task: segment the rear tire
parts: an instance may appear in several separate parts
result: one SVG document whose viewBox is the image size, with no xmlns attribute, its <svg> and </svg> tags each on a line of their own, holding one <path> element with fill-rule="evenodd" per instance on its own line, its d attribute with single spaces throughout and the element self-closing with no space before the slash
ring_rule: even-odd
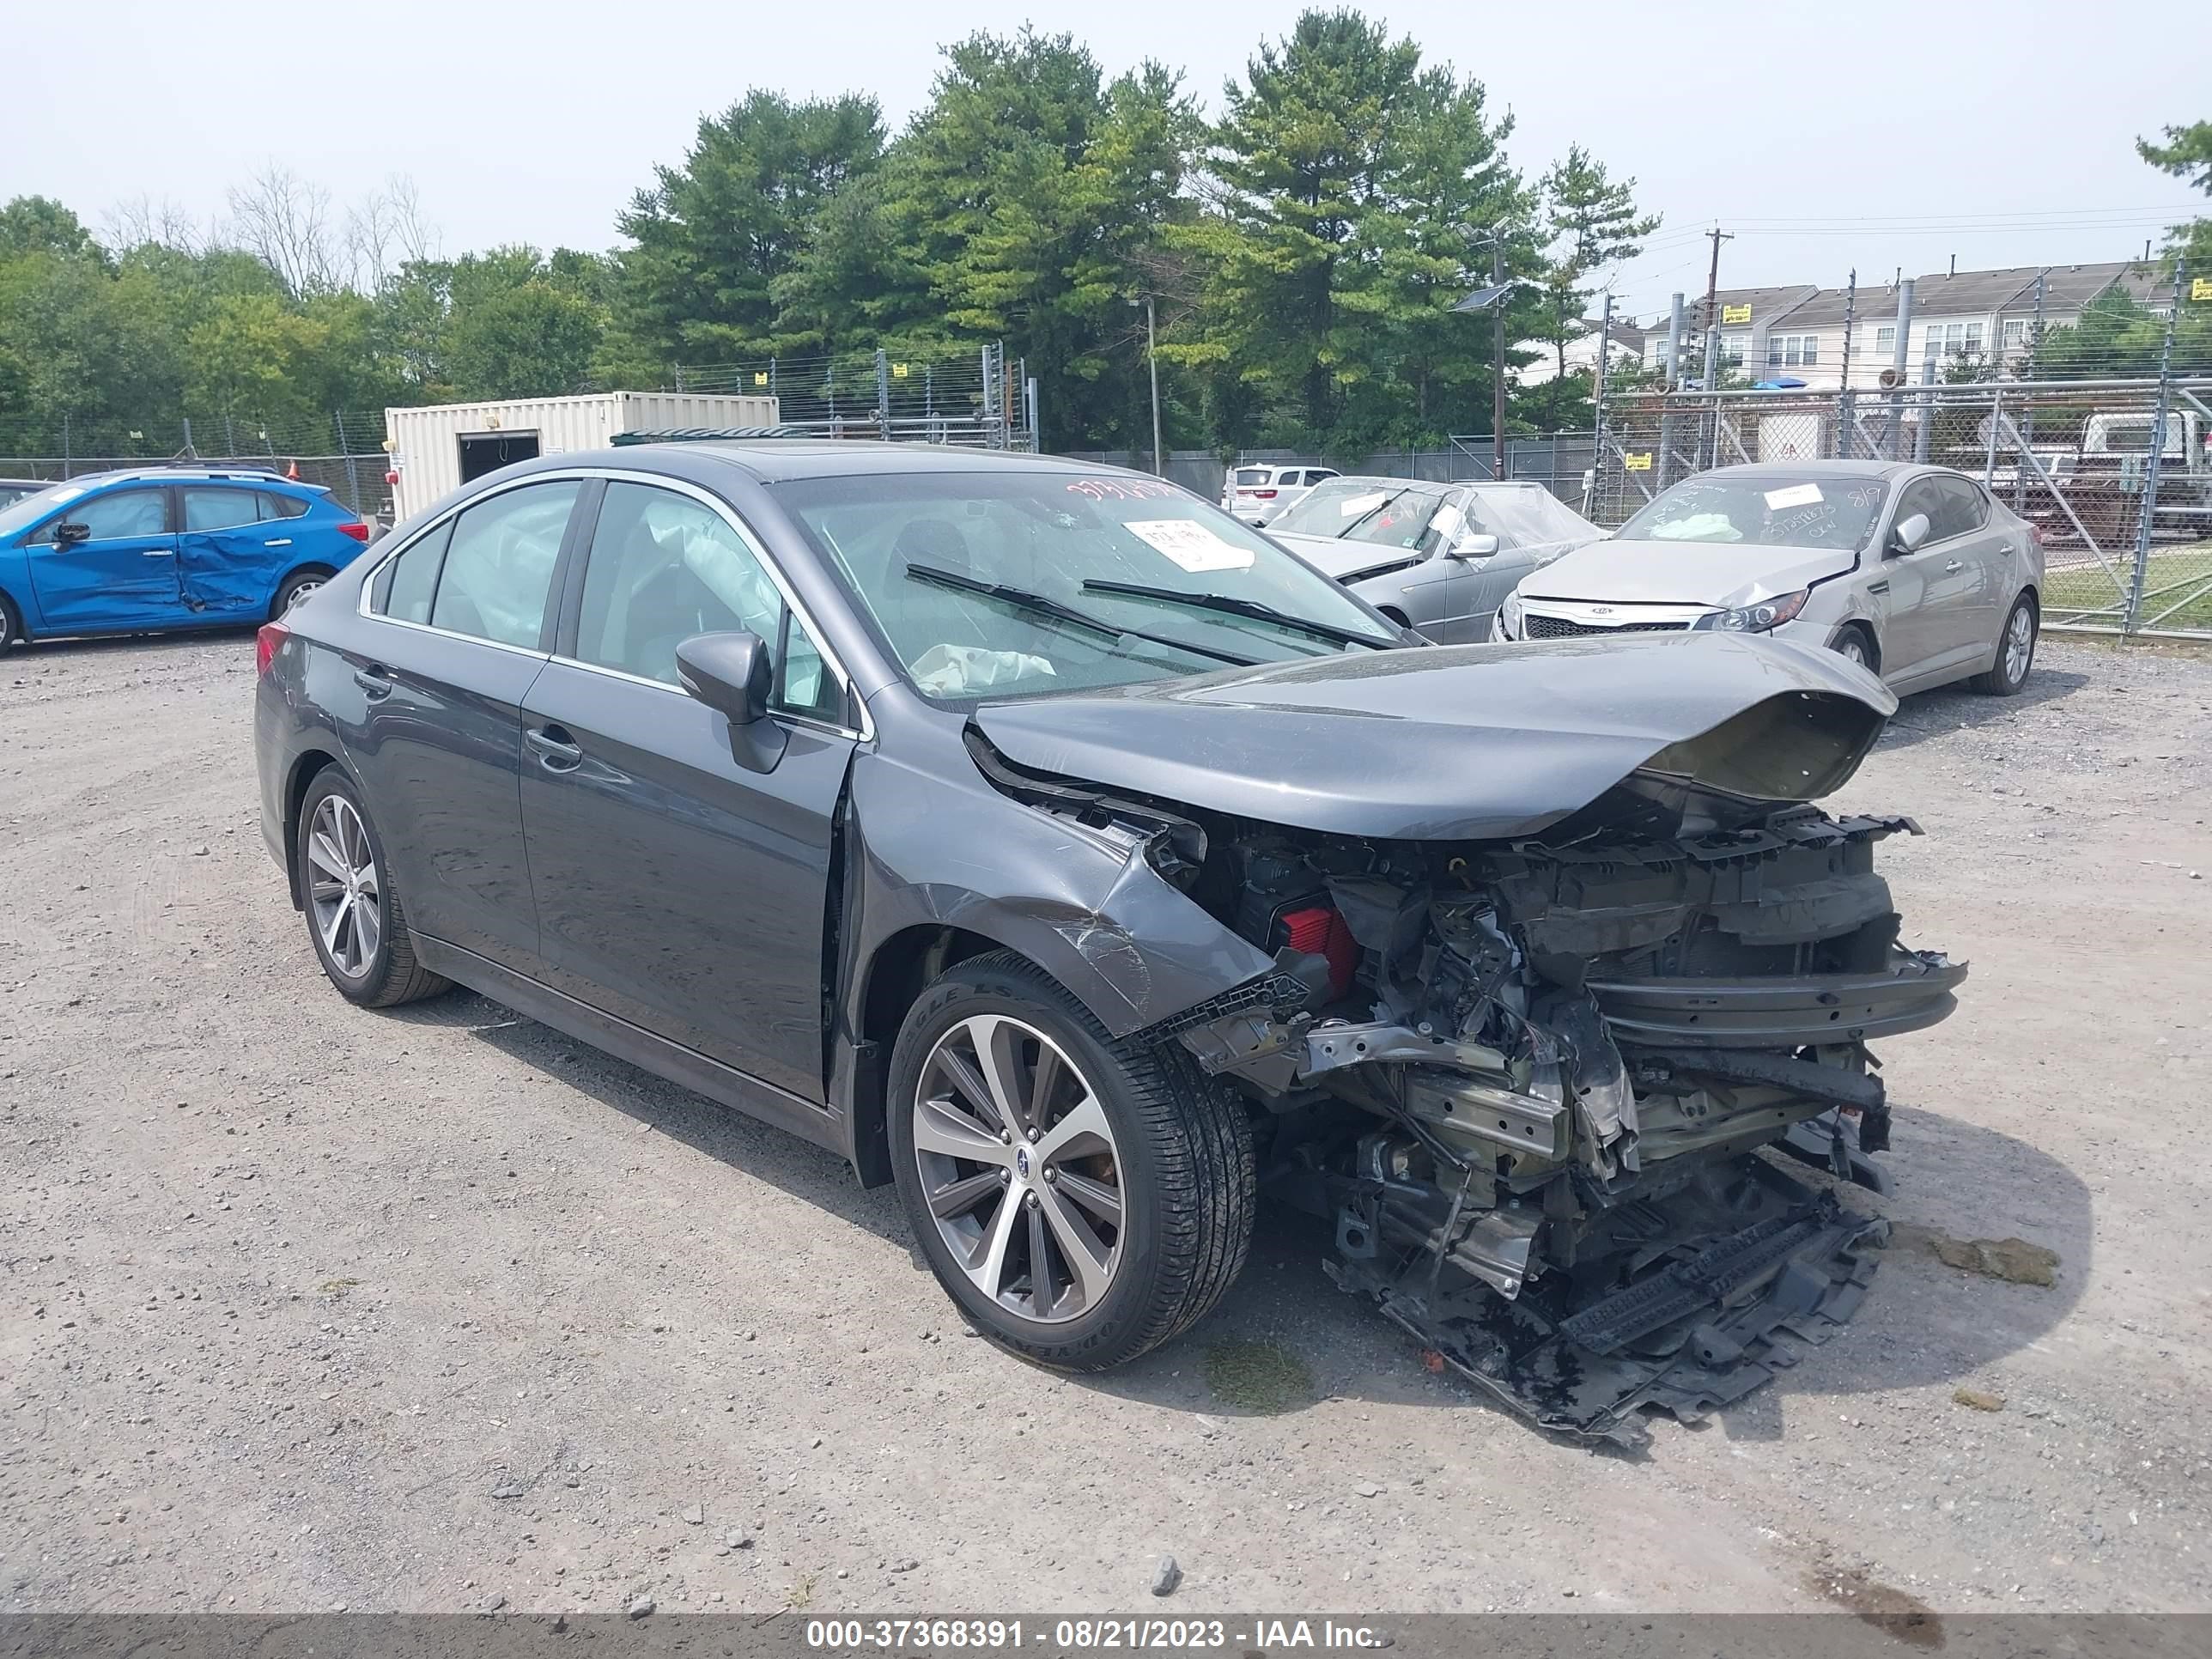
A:
<svg viewBox="0 0 2212 1659">
<path fill-rule="evenodd" d="M 2031 673 L 2039 638 L 2039 614 L 2033 596 L 2023 592 L 2015 601 L 1999 635 L 1992 668 L 1972 679 L 1972 689 L 1985 694 L 2002 696 L 2018 695 Z"/>
<path fill-rule="evenodd" d="M 419 964 L 398 890 L 390 876 L 380 840 L 353 781 L 334 764 L 316 775 L 305 793 L 297 823 L 297 881 L 313 947 L 327 976 L 342 994 L 362 1006 L 382 1008 L 416 1000 L 448 989 L 450 981 Z"/>
<path fill-rule="evenodd" d="M 895 1178 L 916 1241 L 942 1285 L 980 1332 L 1016 1353 L 1055 1368 L 1095 1372 L 1126 1363 L 1188 1329 L 1215 1306 L 1241 1271 L 1249 1246 L 1257 1190 L 1249 1122 L 1240 1099 L 1174 1048 L 1115 1041 L 1074 998 L 1036 967 L 1012 952 L 994 952 L 956 965 L 927 988 L 908 1012 L 893 1049 L 886 1097 Z M 1034 1258 L 1041 1251 L 1046 1265 L 1041 1314 Z"/>
<path fill-rule="evenodd" d="M 0 594 L 0 655 L 5 655 L 22 636 L 22 623 L 11 602 L 5 594 Z"/>
<path fill-rule="evenodd" d="M 272 601 L 270 614 L 270 621 L 281 619 L 298 603 L 328 580 L 334 573 L 325 569 L 311 567 L 294 572 L 280 586 Z"/>
</svg>

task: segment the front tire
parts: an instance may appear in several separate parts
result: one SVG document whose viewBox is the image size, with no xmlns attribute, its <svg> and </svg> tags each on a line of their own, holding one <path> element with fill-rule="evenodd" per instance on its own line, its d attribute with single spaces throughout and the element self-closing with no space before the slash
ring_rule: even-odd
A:
<svg viewBox="0 0 2212 1659">
<path fill-rule="evenodd" d="M 1832 642 L 1831 648 L 1857 665 L 1879 675 L 1874 646 L 1869 635 L 1860 626 L 1851 625 L 1842 629 Z"/>
<path fill-rule="evenodd" d="M 2015 601 L 2000 632 L 1992 668 L 1975 677 L 1972 683 L 1974 690 L 1991 696 L 2008 696 L 2017 695 L 2026 684 L 2034 659 L 2039 636 L 2039 616 L 2033 596 L 2023 592 Z"/>
<path fill-rule="evenodd" d="M 388 1007 L 433 995 L 447 988 L 449 981 L 418 963 L 399 893 L 390 876 L 380 841 L 355 784 L 334 765 L 315 776 L 302 801 L 297 825 L 298 880 L 313 947 L 331 983 L 351 1001 L 366 1007 Z"/>
<path fill-rule="evenodd" d="M 1240 1273 L 1249 1248 L 1257 1190 L 1248 1121 L 1240 1100 L 1176 1049 L 1115 1041 L 1058 984 L 1018 954 L 997 951 L 954 966 L 927 988 L 907 1015 L 891 1054 L 888 1099 L 894 1176 L 913 1231 L 938 1280 L 982 1334 L 1029 1359 L 1073 1370 L 1102 1370 L 1127 1362 L 1185 1331 L 1212 1309 Z"/>
<path fill-rule="evenodd" d="M 22 623 L 11 602 L 5 594 L 0 594 L 0 655 L 5 655 L 22 636 Z"/>
</svg>

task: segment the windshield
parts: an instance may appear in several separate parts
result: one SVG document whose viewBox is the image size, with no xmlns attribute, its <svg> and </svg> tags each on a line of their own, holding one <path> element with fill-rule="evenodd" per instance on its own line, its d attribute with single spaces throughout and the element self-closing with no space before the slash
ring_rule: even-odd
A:
<svg viewBox="0 0 2212 1659">
<path fill-rule="evenodd" d="M 1671 541 L 1856 550 L 1864 546 L 1879 520 L 1889 485 L 1882 479 L 1833 476 L 1818 479 L 1778 471 L 1700 477 L 1684 481 L 1666 490 L 1627 521 L 1617 534 L 1621 540 Z"/>
<path fill-rule="evenodd" d="M 1225 663 L 1270 661 L 1395 647 L 1390 629 L 1327 578 L 1210 505 L 1164 482 L 1014 468 L 946 474 L 900 474 L 795 481 L 775 487 L 778 497 L 855 599 L 878 639 L 924 695 L 951 702 L 1084 689 L 1217 670 Z M 1180 604 L 1177 596 L 1218 598 L 1281 613 L 1287 621 Z M 1296 618 L 1358 636 L 1343 643 L 1293 625 Z M 1100 587 L 1099 583 L 1163 592 L 1164 599 Z M 993 585 L 1010 591 L 1002 598 L 976 591 Z"/>
<path fill-rule="evenodd" d="M 86 493 L 86 487 L 79 482 L 48 486 L 0 508 L 0 540 L 9 539 L 20 532 L 40 521 L 47 514 Z"/>
</svg>

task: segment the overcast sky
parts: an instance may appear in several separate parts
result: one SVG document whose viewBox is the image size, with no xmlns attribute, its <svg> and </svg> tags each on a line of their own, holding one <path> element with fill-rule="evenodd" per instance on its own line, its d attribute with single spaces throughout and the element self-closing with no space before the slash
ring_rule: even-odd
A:
<svg viewBox="0 0 2212 1659">
<path fill-rule="evenodd" d="M 96 224 L 115 203 L 142 196 L 173 201 L 203 220 L 222 213 L 225 190 L 275 159 L 328 188 L 341 208 L 394 172 L 412 175 L 450 252 L 511 240 L 600 249 L 615 244 L 614 216 L 656 163 L 680 161 L 702 111 L 719 111 L 755 84 L 799 94 L 872 91 L 895 125 L 926 100 L 940 41 L 976 27 L 1072 29 L 1113 73 L 1150 56 L 1179 68 L 1211 108 L 1260 38 L 1286 29 L 1297 9 L 1244 0 L 1117 0 L 1107 6 L 693 3 L 674 0 L 289 5 L 12 7 L 5 33 L 9 92 L 0 102 L 0 198 L 30 191 L 58 197 Z M 2212 116 L 2212 6 L 2156 0 L 2108 9 L 2048 0 L 1768 7 L 1477 3 L 1473 0 L 1401 0 L 1366 9 L 1486 85 L 1492 106 L 1516 117 L 1509 153 L 1533 177 L 1573 141 L 1587 146 L 1666 221 L 1645 257 L 1618 276 L 1620 308 L 1639 317 L 1663 308 L 1673 289 L 1702 293 L 1711 225 L 1737 233 L 1722 249 L 1722 285 L 1842 281 L 1855 264 L 1863 284 L 1933 270 L 2133 258 L 2172 221 L 2208 208 L 2203 198 L 2138 161 L 2134 137 Z"/>
</svg>

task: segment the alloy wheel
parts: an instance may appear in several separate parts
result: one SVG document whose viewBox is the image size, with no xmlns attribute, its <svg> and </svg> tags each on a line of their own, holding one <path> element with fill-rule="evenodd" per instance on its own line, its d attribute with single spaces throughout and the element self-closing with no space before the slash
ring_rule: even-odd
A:
<svg viewBox="0 0 2212 1659">
<path fill-rule="evenodd" d="M 316 807 L 310 822 L 306 848 L 309 905 L 317 932 L 330 962 L 349 979 L 362 978 L 371 970 L 383 935 L 380 882 L 364 823 L 354 804 L 341 794 L 326 795 Z"/>
<path fill-rule="evenodd" d="M 1868 656 L 1863 641 L 1856 634 L 1847 635 L 1838 644 L 1836 650 L 1847 660 L 1861 667 L 1868 666 Z"/>
<path fill-rule="evenodd" d="M 292 588 L 285 607 L 288 613 L 292 610 L 296 609 L 302 601 L 323 585 L 322 579 L 311 577 L 299 582 Z"/>
<path fill-rule="evenodd" d="M 913 1138 L 923 1196 L 951 1258 L 977 1289 L 1009 1311 L 1039 1323 L 1061 1323 L 1097 1309 L 1115 1280 L 1125 1232 L 1121 1163 L 1102 1101 L 1063 1050 L 1038 1028 L 1006 1015 L 981 1014 L 963 1020 L 940 1036 L 922 1065 L 912 1108 Z"/>
<path fill-rule="evenodd" d="M 2008 684 L 2017 684 L 2024 679 L 2031 664 L 2034 644 L 2033 618 L 2028 605 L 2016 605 L 2007 624 L 2003 651 L 2003 667 Z"/>
</svg>

